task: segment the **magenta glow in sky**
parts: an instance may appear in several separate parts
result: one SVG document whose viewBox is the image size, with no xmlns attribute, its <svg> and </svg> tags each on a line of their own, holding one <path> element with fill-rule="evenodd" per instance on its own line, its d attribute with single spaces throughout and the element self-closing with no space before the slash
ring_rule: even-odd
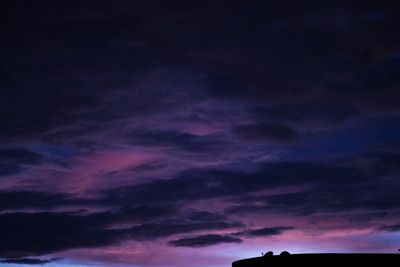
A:
<svg viewBox="0 0 400 267">
<path fill-rule="evenodd" d="M 268 250 L 297 252 L 396 252 L 400 245 L 400 139 L 400 50 L 398 4 L 386 3 L 364 4 L 348 2 L 341 4 L 290 1 L 277 4 L 264 1 L 99 1 L 4 1 L 0 20 L 0 266 L 28 266 L 40 264 L 57 267 L 100 266 L 181 266 L 196 267 L 229 266 L 233 260 L 260 255 Z"/>
</svg>

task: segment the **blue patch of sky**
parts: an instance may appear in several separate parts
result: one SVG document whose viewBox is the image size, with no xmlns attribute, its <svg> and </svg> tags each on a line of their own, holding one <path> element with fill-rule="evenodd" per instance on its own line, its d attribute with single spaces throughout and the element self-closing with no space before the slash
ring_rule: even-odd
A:
<svg viewBox="0 0 400 267">
<path fill-rule="evenodd" d="M 31 150 L 38 153 L 46 155 L 51 157 L 55 157 L 66 158 L 71 157 L 77 154 L 78 153 L 74 150 L 69 148 L 44 144 L 32 144 L 30 147 Z"/>
<path fill-rule="evenodd" d="M 316 159 L 320 159 L 339 156 L 340 155 L 347 155 L 358 154 L 369 150 L 384 149 L 389 149 L 399 145 L 400 143 L 400 117 L 382 120 L 369 120 L 361 126 L 328 133 L 312 138 L 304 143 L 290 148 L 285 156 L 286 159 L 299 160 Z"/>
</svg>

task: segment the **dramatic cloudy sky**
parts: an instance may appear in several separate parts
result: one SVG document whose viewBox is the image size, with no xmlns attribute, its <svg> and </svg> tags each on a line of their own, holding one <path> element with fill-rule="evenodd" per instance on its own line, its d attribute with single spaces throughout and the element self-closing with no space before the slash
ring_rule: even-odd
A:
<svg viewBox="0 0 400 267">
<path fill-rule="evenodd" d="M 293 252 L 396 252 L 400 245 L 400 29 L 399 6 L 386 1 L 353 4 L 348 1 L 299 2 L 250 0 L 246 1 L 108 1 L 104 0 L 34 1 L 1 1 L 0 21 L 0 266 L 31 266 L 37 264 L 58 267 L 101 266 L 173 266 L 206 267 L 229 266 L 232 260 L 259 255 L 268 250 Z"/>
</svg>

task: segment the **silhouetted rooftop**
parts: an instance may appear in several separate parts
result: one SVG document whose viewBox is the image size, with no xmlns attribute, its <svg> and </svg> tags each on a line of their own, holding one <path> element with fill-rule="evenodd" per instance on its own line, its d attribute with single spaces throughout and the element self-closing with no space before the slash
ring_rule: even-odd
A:
<svg viewBox="0 0 400 267">
<path fill-rule="evenodd" d="M 319 254 L 290 254 L 286 252 L 274 256 L 270 253 L 263 255 L 265 256 L 240 260 L 239 260 L 232 263 L 232 267 L 300 267 L 304 266 L 311 267 L 332 267 L 355 266 L 355 267 L 362 266 L 374 266 L 378 267 L 389 266 L 400 266 L 400 254 L 361 254 L 335 254 L 331 253 Z"/>
</svg>

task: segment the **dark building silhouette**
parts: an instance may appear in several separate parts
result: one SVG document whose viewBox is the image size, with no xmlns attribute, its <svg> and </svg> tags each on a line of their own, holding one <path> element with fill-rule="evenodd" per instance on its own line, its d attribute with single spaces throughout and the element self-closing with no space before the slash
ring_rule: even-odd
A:
<svg viewBox="0 0 400 267">
<path fill-rule="evenodd" d="M 400 254 L 332 254 L 290 254 L 286 251 L 274 256 L 272 253 L 265 253 L 264 256 L 240 260 L 233 262 L 231 267 L 307 267 L 344 267 L 348 266 L 354 267 L 375 266 L 373 267 L 396 266 L 400 266 Z"/>
</svg>

